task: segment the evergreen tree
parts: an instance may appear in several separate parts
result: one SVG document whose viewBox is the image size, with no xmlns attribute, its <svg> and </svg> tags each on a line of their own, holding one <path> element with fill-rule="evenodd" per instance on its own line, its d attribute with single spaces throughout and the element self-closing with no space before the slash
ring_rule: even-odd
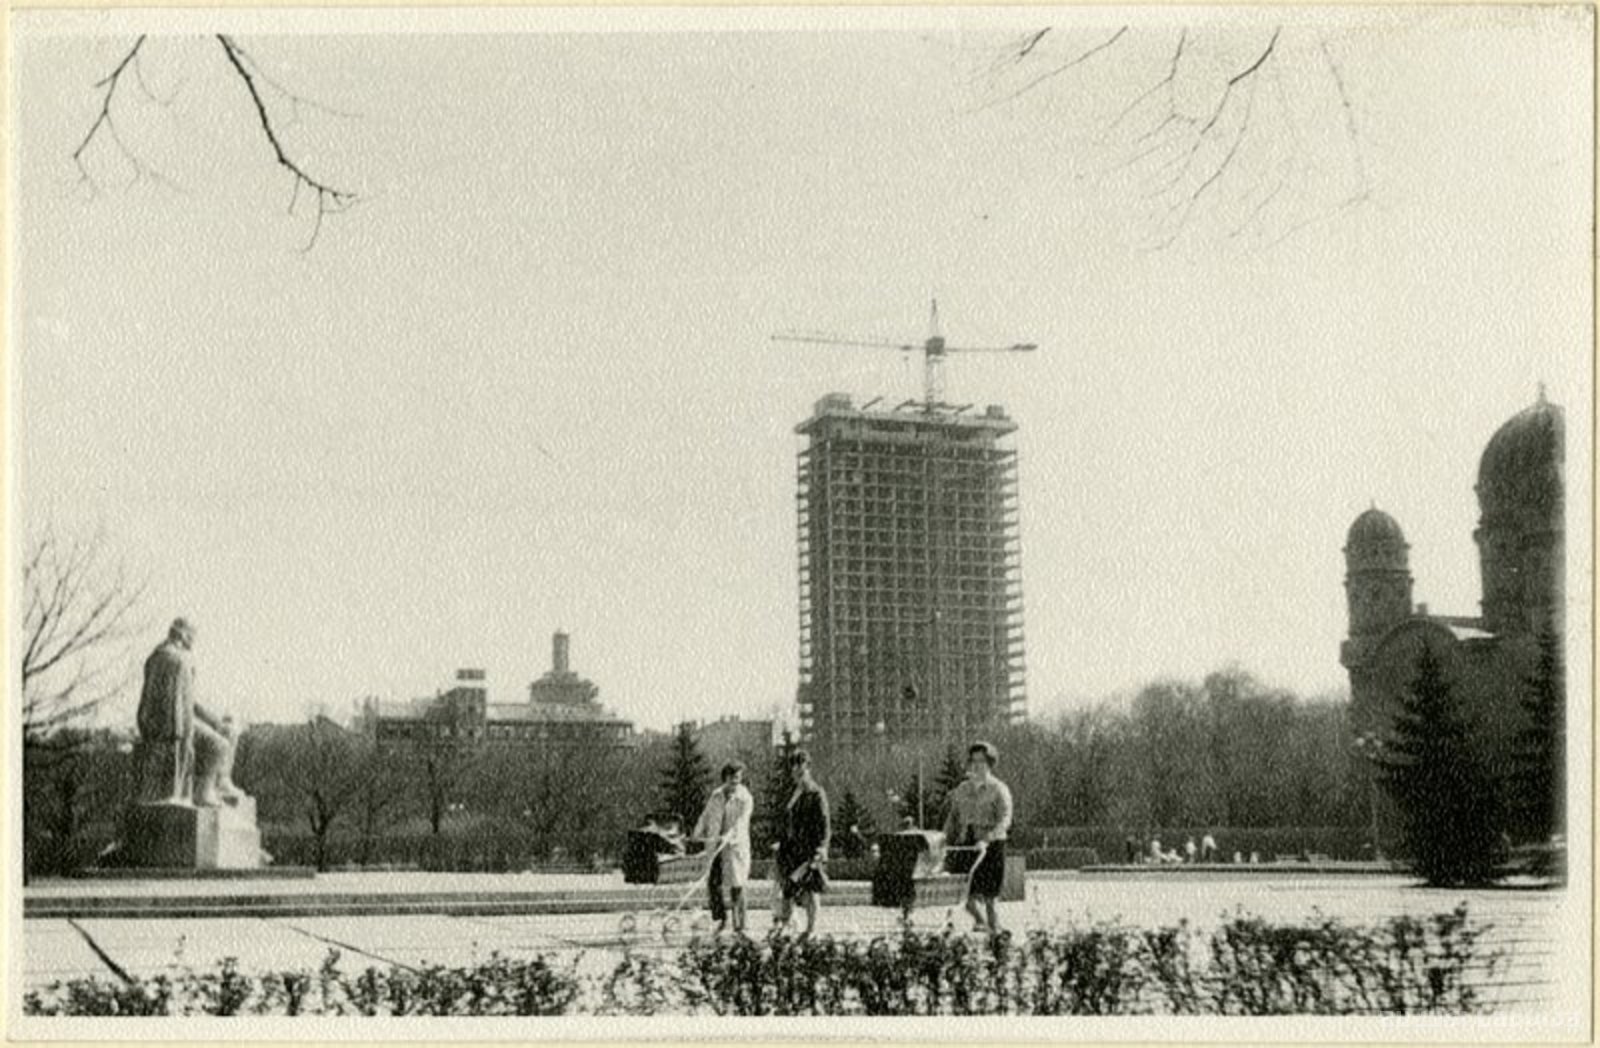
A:
<svg viewBox="0 0 1600 1048">
<path fill-rule="evenodd" d="M 1564 662 L 1558 639 L 1552 632 L 1544 632 L 1539 639 L 1539 659 L 1533 675 L 1526 683 L 1522 704 L 1528 722 L 1517 738 L 1513 753 L 1514 766 L 1509 782 L 1510 804 L 1521 828 L 1529 839 L 1542 842 L 1564 831 L 1565 767 L 1565 695 Z"/>
<path fill-rule="evenodd" d="M 843 857 L 852 858 L 860 857 L 863 851 L 861 839 L 870 839 L 876 830 L 870 811 L 862 806 L 852 790 L 846 789 L 833 815 L 833 852 Z M 852 827 L 860 834 L 860 838 L 850 831 Z"/>
<path fill-rule="evenodd" d="M 925 821 L 932 823 L 934 812 L 930 797 L 922 795 L 926 784 L 914 774 L 908 781 L 902 791 L 894 795 L 896 803 L 896 813 L 899 819 L 911 819 L 914 827 L 921 807 Z"/>
<path fill-rule="evenodd" d="M 686 831 L 691 829 L 704 806 L 712 785 L 712 773 L 707 761 L 699 749 L 691 725 L 684 724 L 679 726 L 673 738 L 667 765 L 663 770 L 658 791 L 660 806 L 663 811 L 677 815 L 683 823 Z"/>
<path fill-rule="evenodd" d="M 785 729 L 773 758 L 773 763 L 762 785 L 762 798 L 753 819 L 753 843 L 757 855 L 766 855 L 780 834 L 783 814 L 795 788 L 796 781 L 791 764 L 792 757 L 800 747 L 789 731 Z"/>
<path fill-rule="evenodd" d="M 1382 759 L 1382 781 L 1401 814 L 1404 844 L 1414 871 L 1433 886 L 1482 884 L 1494 880 L 1499 837 L 1499 808 L 1496 784 L 1476 752 L 1456 696 L 1433 652 L 1425 646 L 1417 663 L 1417 677 L 1402 699 L 1391 739 Z"/>
<path fill-rule="evenodd" d="M 938 828 L 944 826 L 949 810 L 949 799 L 951 794 L 967 777 L 965 762 L 956 748 L 952 746 L 947 748 L 942 762 L 935 776 L 930 793 L 928 815 L 932 828 Z"/>
</svg>

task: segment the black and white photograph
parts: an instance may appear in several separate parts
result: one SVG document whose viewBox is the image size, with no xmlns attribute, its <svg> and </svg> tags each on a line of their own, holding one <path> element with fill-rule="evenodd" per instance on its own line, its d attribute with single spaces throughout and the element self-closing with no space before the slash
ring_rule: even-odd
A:
<svg viewBox="0 0 1600 1048">
<path fill-rule="evenodd" d="M 1587 1042 L 1592 1036 L 1595 9 L 1580 3 L 1536 6 L 1081 6 L 13 9 L 9 14 L 8 554 L 5 1027 L 26 1040 L 657 1040 Z"/>
</svg>

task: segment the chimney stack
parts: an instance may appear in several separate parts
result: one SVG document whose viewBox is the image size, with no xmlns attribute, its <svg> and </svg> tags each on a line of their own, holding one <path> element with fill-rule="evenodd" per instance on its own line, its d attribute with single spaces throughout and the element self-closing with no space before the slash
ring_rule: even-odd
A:
<svg viewBox="0 0 1600 1048">
<path fill-rule="evenodd" d="M 569 672 L 569 635 L 563 631 L 558 630 L 553 634 L 552 653 L 552 671 L 557 674 L 565 674 Z"/>
</svg>

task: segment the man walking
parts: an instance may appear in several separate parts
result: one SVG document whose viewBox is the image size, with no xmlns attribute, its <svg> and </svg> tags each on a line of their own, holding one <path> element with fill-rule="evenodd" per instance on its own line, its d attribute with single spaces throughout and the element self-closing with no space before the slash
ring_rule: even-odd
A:
<svg viewBox="0 0 1600 1048">
<path fill-rule="evenodd" d="M 742 762 L 732 761 L 721 769 L 721 785 L 711 795 L 696 825 L 694 837 L 706 842 L 707 850 L 714 853 L 708 872 L 708 887 L 711 915 L 719 934 L 724 930 L 731 910 L 735 932 L 742 934 L 745 930 L 746 916 L 744 889 L 749 877 L 751 858 L 750 826 L 753 809 L 753 797 L 743 782 L 745 767 Z"/>
<path fill-rule="evenodd" d="M 996 933 L 1000 930 L 996 906 L 1003 879 L 1005 860 L 1005 844 L 1012 820 L 1013 806 L 1011 790 L 992 773 L 998 762 L 998 751 L 992 744 L 978 740 L 968 749 L 968 777 L 951 792 L 945 830 L 946 841 L 978 848 L 977 859 L 969 874 L 969 885 L 965 907 L 975 922 L 975 930 Z"/>
</svg>

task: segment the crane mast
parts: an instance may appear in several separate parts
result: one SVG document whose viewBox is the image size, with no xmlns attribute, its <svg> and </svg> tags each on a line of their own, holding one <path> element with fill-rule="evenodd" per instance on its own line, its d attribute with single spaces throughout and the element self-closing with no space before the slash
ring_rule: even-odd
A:
<svg viewBox="0 0 1600 1048">
<path fill-rule="evenodd" d="M 924 392 L 922 407 L 925 412 L 932 413 L 945 407 L 944 368 L 945 359 L 949 353 L 993 353 L 1030 352 L 1038 349 L 1035 343 L 1016 343 L 1004 346 L 950 346 L 941 332 L 937 299 L 931 301 L 929 334 L 921 344 L 875 339 L 864 339 L 798 331 L 780 332 L 772 336 L 774 341 L 823 345 L 886 348 L 908 353 L 921 350 L 924 357 Z"/>
</svg>

